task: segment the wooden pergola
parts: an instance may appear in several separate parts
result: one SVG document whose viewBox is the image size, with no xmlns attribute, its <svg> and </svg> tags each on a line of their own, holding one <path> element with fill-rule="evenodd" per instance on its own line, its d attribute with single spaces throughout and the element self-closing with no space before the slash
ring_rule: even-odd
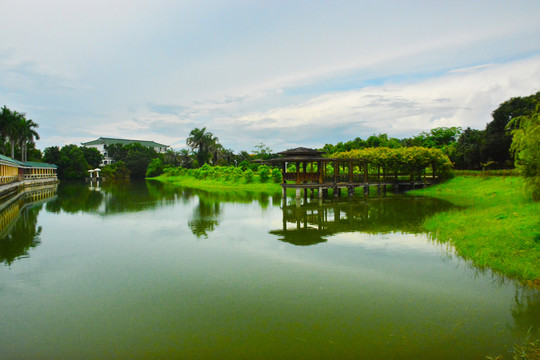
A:
<svg viewBox="0 0 540 360">
<path fill-rule="evenodd" d="M 280 166 L 283 177 L 282 187 L 285 195 L 286 188 L 296 188 L 296 196 L 300 197 L 301 188 L 305 190 L 303 195 L 307 196 L 307 189 L 318 190 L 319 197 L 326 197 L 329 189 L 333 189 L 334 196 L 339 196 L 342 189 L 347 189 L 348 195 L 353 196 L 356 187 L 363 187 L 365 195 L 369 193 L 369 186 L 377 186 L 378 193 L 385 192 L 387 185 L 394 186 L 394 190 L 399 190 L 400 185 L 412 188 L 425 185 L 425 181 L 415 181 L 412 177 L 406 182 L 398 180 L 398 173 L 388 174 L 384 168 L 378 167 L 378 170 L 370 175 L 367 159 L 340 159 L 325 157 L 323 151 L 300 147 L 277 153 L 281 157 L 268 160 L 271 164 Z M 288 164 L 295 164 L 295 172 L 288 172 Z M 327 166 L 332 165 L 333 173 L 327 173 Z"/>
</svg>

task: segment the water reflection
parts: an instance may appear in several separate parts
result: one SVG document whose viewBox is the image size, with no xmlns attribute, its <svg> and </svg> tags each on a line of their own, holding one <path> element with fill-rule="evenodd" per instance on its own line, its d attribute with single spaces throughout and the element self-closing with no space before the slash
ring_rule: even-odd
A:
<svg viewBox="0 0 540 360">
<path fill-rule="evenodd" d="M 450 203 L 435 199 L 399 196 L 390 198 L 346 199 L 334 199 L 321 201 L 313 200 L 298 201 L 287 204 L 283 207 L 283 213 L 282 228 L 270 231 L 282 241 L 301 246 L 312 245 L 327 241 L 328 237 L 337 233 L 352 232 L 360 232 L 372 234 L 378 234 L 399 231 L 407 233 L 416 233 L 421 232 L 421 225 L 426 217 L 440 211 L 445 211 L 453 207 Z"/>
<path fill-rule="evenodd" d="M 15 260 L 28 257 L 30 249 L 35 247 L 41 243 L 40 237 L 42 230 L 41 226 L 37 225 L 38 215 L 42 208 L 44 202 L 54 198 L 56 193 L 56 185 L 25 191 L 3 201 L 0 213 L 0 263 L 10 266 Z"/>
<path fill-rule="evenodd" d="M 193 212 L 193 217 L 187 222 L 193 234 L 198 238 L 203 237 L 208 238 L 208 232 L 213 231 L 218 224 L 219 216 L 221 211 L 219 202 L 209 202 L 203 198 L 199 198 L 199 202 L 195 208 Z"/>
<path fill-rule="evenodd" d="M 516 289 L 514 300 L 514 304 L 511 310 L 512 316 L 514 320 L 514 325 L 513 332 L 523 339 L 530 330 L 535 337 L 540 337 L 540 291 L 523 286 Z"/>
<path fill-rule="evenodd" d="M 178 358 L 243 357 L 276 358 L 286 352 L 292 358 L 351 358 L 360 354 L 367 358 L 478 358 L 501 355 L 530 330 L 540 328 L 540 293 L 508 279 L 492 278 L 488 271 L 470 272 L 466 262 L 440 261 L 438 252 L 395 251 L 394 236 L 365 236 L 374 242 L 388 241 L 388 247 L 334 246 L 336 238 L 355 238 L 361 233 L 417 233 L 425 216 L 451 208 L 449 204 L 431 199 L 403 197 L 291 201 L 280 209 L 281 196 L 240 193 L 214 193 L 147 182 L 126 184 L 101 184 L 99 189 L 85 184 L 62 184 L 56 197 L 14 206 L 16 216 L 4 214 L 0 242 L 0 261 L 8 265 L 26 256 L 38 244 L 40 255 L 0 272 L 0 301 L 4 306 L 4 319 L 0 326 L 0 342 L 11 346 L 0 349 L 0 358 L 31 358 L 46 349 L 76 358 L 101 358 L 115 350 L 125 357 L 138 353 L 148 357 Z M 327 246 L 285 246 L 276 239 L 297 245 L 311 245 L 330 240 Z M 433 245 L 423 236 L 411 236 L 426 242 L 426 247 Z M 196 241 L 212 235 L 217 241 Z M 190 349 L 172 344 L 191 343 Z M 71 234 L 79 229 L 85 229 L 78 237 Z M 111 216 L 111 221 L 100 221 L 104 216 Z M 213 354 L 206 351 L 211 343 Z M 143 352 L 152 347 L 153 354 Z"/>
</svg>

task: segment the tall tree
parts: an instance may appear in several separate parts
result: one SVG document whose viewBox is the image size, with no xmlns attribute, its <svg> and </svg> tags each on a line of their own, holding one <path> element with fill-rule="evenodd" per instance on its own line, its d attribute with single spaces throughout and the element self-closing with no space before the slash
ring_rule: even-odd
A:
<svg viewBox="0 0 540 360">
<path fill-rule="evenodd" d="M 19 141 L 22 128 L 21 124 L 24 120 L 26 115 L 25 113 L 20 113 L 16 111 L 11 111 L 7 122 L 6 131 L 11 147 L 11 158 L 15 158 L 15 146 Z"/>
<path fill-rule="evenodd" d="M 9 109 L 4 105 L 1 109 L 0 112 L 0 135 L 1 147 L 0 149 L 3 155 L 5 155 L 5 146 L 7 141 L 8 135 L 8 130 L 9 124 L 11 120 L 11 110 Z"/>
<path fill-rule="evenodd" d="M 26 119 L 24 116 L 20 118 L 17 126 L 19 131 L 18 138 L 21 151 L 21 161 L 27 161 L 27 152 L 29 143 L 34 144 L 34 139 L 39 140 L 40 139 L 39 135 L 35 129 L 40 126 L 31 119 Z"/>
<path fill-rule="evenodd" d="M 450 159 L 454 162 L 457 169 L 470 169 L 477 170 L 481 169 L 481 164 L 482 160 L 481 153 L 482 143 L 484 139 L 484 131 L 468 128 L 463 131 L 457 142 L 454 157 Z"/>
<path fill-rule="evenodd" d="M 216 158 L 218 149 L 219 139 L 210 132 L 206 131 L 206 127 L 201 128 L 203 129 L 196 128 L 191 131 L 189 136 L 186 141 L 186 143 L 191 149 L 196 151 L 196 155 L 199 167 L 208 162 L 214 153 Z"/>
<path fill-rule="evenodd" d="M 493 111 L 492 116 L 493 120 L 487 124 L 485 131 L 485 139 L 482 148 L 482 157 L 485 162 L 492 162 L 496 163 L 498 167 L 505 167 L 508 163 L 512 163 L 512 156 L 510 152 L 510 148 L 512 140 L 512 136 L 511 132 L 512 128 L 507 126 L 514 118 L 522 116 L 530 116 L 534 112 L 537 102 L 540 98 L 540 92 L 537 93 L 526 97 L 516 97 L 506 101 L 500 105 L 497 109 Z"/>
<path fill-rule="evenodd" d="M 511 145 L 511 149 L 515 155 L 515 161 L 516 167 L 522 176 L 524 177 L 525 183 L 534 200 L 540 201 L 540 101 L 538 101 L 535 110 L 531 115 L 514 118 L 509 124 L 513 129 L 513 140 Z"/>
</svg>

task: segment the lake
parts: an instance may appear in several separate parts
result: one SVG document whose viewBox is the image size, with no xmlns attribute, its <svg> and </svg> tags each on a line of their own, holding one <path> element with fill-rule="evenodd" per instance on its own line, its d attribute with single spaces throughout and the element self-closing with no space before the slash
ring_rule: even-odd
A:
<svg viewBox="0 0 540 360">
<path fill-rule="evenodd" d="M 483 359 L 487 356 L 508 355 L 531 327 L 540 328 L 540 292 L 475 267 L 455 254 L 452 248 L 423 233 L 420 225 L 426 216 L 453 208 L 450 204 L 432 199 L 389 194 L 385 197 L 325 199 L 282 199 L 280 194 L 214 193 L 168 186 L 152 181 L 114 185 L 60 184 L 56 191 L 22 201 L 4 211 L 0 243 L 0 359 L 109 359 L 113 358 L 250 359 Z"/>
</svg>

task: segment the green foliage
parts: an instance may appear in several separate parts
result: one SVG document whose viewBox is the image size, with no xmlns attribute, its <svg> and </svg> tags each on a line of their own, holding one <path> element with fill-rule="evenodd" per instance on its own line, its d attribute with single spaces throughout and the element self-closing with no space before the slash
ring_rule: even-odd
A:
<svg viewBox="0 0 540 360">
<path fill-rule="evenodd" d="M 275 183 L 282 183 L 283 179 L 283 176 L 280 170 L 276 168 L 272 169 L 272 174 L 271 172 L 272 179 L 274 182 Z"/>
<path fill-rule="evenodd" d="M 143 178 L 145 177 L 148 166 L 152 160 L 159 157 L 159 154 L 152 148 L 146 147 L 137 142 L 132 144 L 125 145 L 119 144 L 113 144 L 105 147 L 106 150 L 111 158 L 113 158 L 116 162 L 123 161 L 132 177 L 137 178 Z"/>
<path fill-rule="evenodd" d="M 191 131 L 186 141 L 186 143 L 192 150 L 196 151 L 196 157 L 199 165 L 203 165 L 207 163 L 212 157 L 212 155 L 216 149 L 219 142 L 218 138 L 214 136 L 211 132 L 206 131 L 206 127 L 201 128 L 203 129 L 196 128 Z"/>
<path fill-rule="evenodd" d="M 451 158 L 455 163 L 455 167 L 458 169 L 462 169 L 477 170 L 481 169 L 482 157 L 481 150 L 484 137 L 484 131 L 467 128 L 461 135 L 458 140 L 456 145 L 455 152 Z"/>
<path fill-rule="evenodd" d="M 515 118 L 508 124 L 515 129 L 512 131 L 513 139 L 511 146 L 511 150 L 515 153 L 515 165 L 519 172 L 524 178 L 527 191 L 531 194 L 532 198 L 537 201 L 540 200 L 540 100 L 537 105 L 534 113 L 528 116 L 523 116 Z"/>
<path fill-rule="evenodd" d="M 381 147 L 398 148 L 402 146 L 400 140 L 395 138 L 390 138 L 385 134 L 380 134 L 378 135 L 372 135 L 365 141 L 358 137 L 351 141 L 344 142 L 339 142 L 335 145 L 329 144 L 325 144 L 325 146 L 321 149 L 328 154 L 351 151 L 357 149 L 363 149 L 369 147 Z"/>
<path fill-rule="evenodd" d="M 116 161 L 121 161 L 125 162 L 127 156 L 128 150 L 124 145 L 120 144 L 113 144 L 109 145 L 105 145 L 105 149 L 109 157 L 115 160 Z"/>
<path fill-rule="evenodd" d="M 380 147 L 378 148 L 370 148 L 355 150 L 334 154 L 334 157 L 340 159 L 364 159 L 368 161 L 371 166 L 384 168 L 388 172 L 395 172 L 404 174 L 421 171 L 425 168 L 435 166 L 438 177 L 449 177 L 452 165 L 447 156 L 440 150 L 435 148 L 431 149 L 418 147 L 400 148 L 395 149 Z"/>
<path fill-rule="evenodd" d="M 438 148 L 442 150 L 454 143 L 455 143 L 459 135 L 463 130 L 459 127 L 440 127 L 432 129 L 430 132 L 423 132 L 415 137 L 408 139 L 404 140 L 405 145 L 409 147 L 414 146 L 418 147 L 433 148 Z"/>
<path fill-rule="evenodd" d="M 534 113 L 537 104 L 540 99 L 540 92 L 526 97 L 516 97 L 506 101 L 499 106 L 492 114 L 493 119 L 486 127 L 484 140 L 482 144 L 482 158 L 484 163 L 493 162 L 497 168 L 507 167 L 508 163 L 512 164 L 512 158 L 510 148 L 512 141 L 512 136 L 511 132 L 513 125 L 507 125 L 515 118 L 523 116 L 529 116 Z"/>
<path fill-rule="evenodd" d="M 147 168 L 146 173 L 146 177 L 154 177 L 162 174 L 164 169 L 164 166 L 162 161 L 158 158 L 153 158 Z"/>
<path fill-rule="evenodd" d="M 260 173 L 258 177 L 252 170 L 248 169 L 244 172 L 240 167 L 226 166 L 212 166 L 206 165 L 202 167 L 194 169 L 187 169 L 179 167 L 173 168 L 166 168 L 161 176 L 156 179 L 166 182 L 178 183 L 180 185 L 208 189 L 234 189 L 235 191 L 239 189 L 244 189 L 252 191 L 273 192 L 279 193 L 281 188 L 278 184 L 264 183 L 260 182 Z M 277 170 L 280 175 L 282 175 L 278 169 L 273 169 L 273 171 Z"/>
<path fill-rule="evenodd" d="M 252 151 L 254 155 L 254 159 L 268 160 L 269 159 L 276 156 L 275 155 L 271 148 L 262 143 L 256 145 Z"/>
<path fill-rule="evenodd" d="M 91 147 L 86 147 L 82 146 L 81 149 L 83 153 L 85 158 L 92 169 L 98 168 L 103 160 L 103 156 L 99 150 L 95 148 Z"/>
<path fill-rule="evenodd" d="M 92 168 L 88 163 L 81 148 L 75 145 L 67 145 L 60 149 L 57 147 L 50 147 L 45 149 L 43 158 L 45 162 L 54 164 L 58 166 L 57 175 L 60 179 L 77 180 L 86 178 L 88 175 L 88 170 Z"/>
<path fill-rule="evenodd" d="M 34 140 L 39 140 L 39 134 L 35 131 L 40 126 L 32 120 L 26 118 L 26 114 L 11 110 L 4 105 L 0 110 L 0 145 L 1 143 L 0 151 L 6 155 L 7 155 L 7 147 L 11 150 L 10 153 L 11 158 L 15 158 L 16 153 L 15 150 L 17 147 L 19 157 L 21 161 L 28 161 L 28 150 L 33 148 Z"/>
<path fill-rule="evenodd" d="M 251 183 L 253 180 L 254 176 L 254 172 L 250 169 L 249 169 L 244 172 L 244 177 L 247 183 Z"/>
<path fill-rule="evenodd" d="M 264 183 L 268 181 L 270 179 L 271 175 L 271 169 L 266 165 L 261 165 L 258 170 L 260 179 L 261 182 Z"/>
<path fill-rule="evenodd" d="M 104 166 L 102 168 L 101 176 L 109 180 L 118 181 L 122 181 L 129 180 L 130 176 L 130 172 L 126 165 L 124 161 L 119 161 L 113 164 Z"/>
</svg>

